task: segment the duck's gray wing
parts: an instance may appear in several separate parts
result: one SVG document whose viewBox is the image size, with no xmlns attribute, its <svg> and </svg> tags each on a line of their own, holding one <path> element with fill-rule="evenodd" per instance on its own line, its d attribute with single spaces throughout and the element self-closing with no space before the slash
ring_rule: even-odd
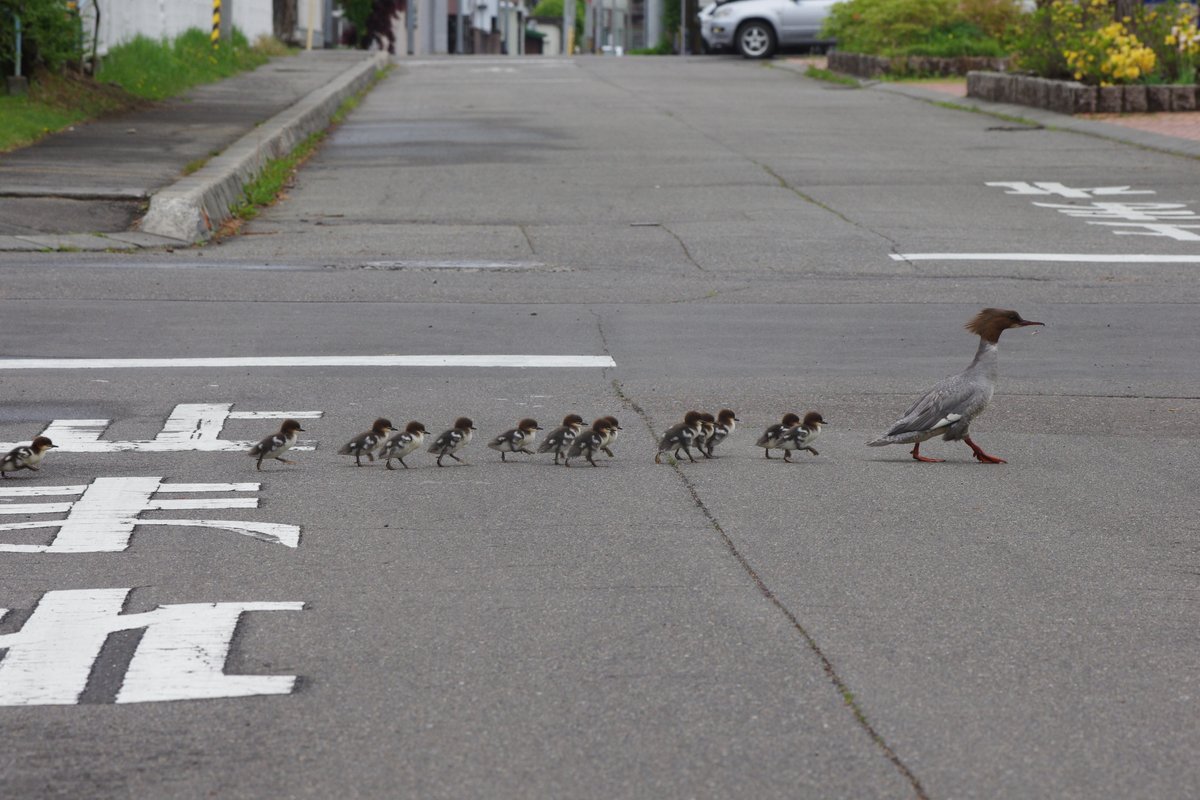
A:
<svg viewBox="0 0 1200 800">
<path fill-rule="evenodd" d="M 892 425 L 884 436 L 869 444 L 876 445 L 905 442 L 916 436 L 947 428 L 970 417 L 986 400 L 986 389 L 962 373 L 942 380 L 923 395 Z"/>
</svg>

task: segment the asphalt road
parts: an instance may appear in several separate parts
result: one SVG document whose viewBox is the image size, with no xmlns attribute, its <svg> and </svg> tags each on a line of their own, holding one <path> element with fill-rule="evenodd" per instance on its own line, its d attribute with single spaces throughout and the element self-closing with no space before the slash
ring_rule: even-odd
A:
<svg viewBox="0 0 1200 800">
<path fill-rule="evenodd" d="M 232 405 L 233 412 L 300 411 L 312 450 L 263 468 L 237 452 L 51 452 L 40 473 L 20 472 L 0 487 L 90 486 L 99 478 L 161 477 L 163 485 L 256 482 L 262 486 L 182 496 L 255 496 L 259 506 L 191 512 L 168 505 L 141 510 L 138 519 L 240 520 L 300 526 L 297 548 L 210 528 L 139 524 L 119 552 L 0 552 L 0 637 L 30 627 L 50 591 L 127 588 L 126 615 L 175 604 L 304 603 L 303 610 L 247 611 L 210 667 L 225 675 L 298 676 L 285 694 L 126 703 L 146 663 L 200 651 L 193 639 L 154 649 L 167 622 L 95 639 L 79 703 L 2 706 L 1 793 L 14 797 L 1184 797 L 1199 794 L 1200 529 L 1194 511 L 1200 382 L 1195 329 L 1200 264 L 1152 260 L 1200 256 L 1200 166 L 1186 159 L 932 105 L 878 90 L 848 90 L 736 58 L 492 59 L 403 61 L 303 168 L 285 200 L 224 242 L 201 249 L 122 256 L 0 254 L 0 358 L 193 358 L 488 354 L 612 356 L 610 368 L 246 366 L 1 370 L 0 441 L 28 441 L 53 420 L 89 420 L 100 441 L 153 442 L 179 404 Z M 1011 307 L 1048 325 L 1004 335 L 997 398 L 971 433 L 1008 465 L 975 464 L 964 445 L 932 442 L 922 450 L 947 462 L 917 465 L 903 448 L 866 449 L 925 386 L 969 362 L 976 342 L 961 326 L 981 306 Z M 479 441 L 531 415 L 548 427 L 570 412 L 621 418 L 615 458 L 555 469 L 544 455 L 501 461 Z M 336 449 L 379 415 L 440 431 L 465 414 L 480 428 L 461 465 L 438 470 L 425 452 L 410 457 L 411 470 L 358 469 Z M 736 408 L 743 424 L 710 462 L 654 465 L 654 438 L 689 408 Z M 784 412 L 810 409 L 830 420 L 816 456 L 766 461 L 752 441 Z M 257 440 L 278 420 L 227 418 L 220 439 Z M 49 544 L 53 531 L 3 530 L 4 543 Z M 11 494 L 2 504 L 64 500 Z M 83 646 L 75 628 L 62 661 Z M 53 518 L 25 512 L 0 523 Z"/>
</svg>

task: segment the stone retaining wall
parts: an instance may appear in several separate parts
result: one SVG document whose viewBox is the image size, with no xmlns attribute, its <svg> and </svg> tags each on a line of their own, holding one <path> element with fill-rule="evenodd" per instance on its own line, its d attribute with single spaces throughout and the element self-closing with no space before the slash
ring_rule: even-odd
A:
<svg viewBox="0 0 1200 800">
<path fill-rule="evenodd" d="M 1200 86 L 1151 86 L 1139 85 L 1100 87 L 1087 86 L 1078 82 L 1053 80 L 998 72 L 978 71 L 967 74 L 967 96 L 990 101 L 1032 106 L 1066 114 L 1093 113 L 1134 113 L 1141 112 L 1194 111 L 1200 108 Z"/>
<path fill-rule="evenodd" d="M 876 78 L 886 74 L 897 75 L 918 75 L 941 76 L 964 75 L 973 70 L 1002 70 L 1006 68 L 1006 59 L 977 57 L 943 58 L 921 56 L 887 57 L 835 51 L 828 54 L 828 67 L 831 71 L 868 78 Z"/>
</svg>

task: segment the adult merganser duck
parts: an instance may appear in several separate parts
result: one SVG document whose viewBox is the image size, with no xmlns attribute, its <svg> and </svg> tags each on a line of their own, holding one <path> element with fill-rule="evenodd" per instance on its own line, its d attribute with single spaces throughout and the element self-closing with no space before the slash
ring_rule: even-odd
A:
<svg viewBox="0 0 1200 800">
<path fill-rule="evenodd" d="M 371 429 L 357 436 L 341 448 L 338 453 L 344 455 L 353 455 L 356 460 L 356 466 L 361 466 L 361 456 L 366 455 L 370 461 L 375 461 L 375 451 L 382 446 L 388 435 L 395 428 L 390 421 L 384 418 L 379 418 L 373 424 Z"/>
<path fill-rule="evenodd" d="M 598 466 L 593 459 L 593 455 L 602 449 L 608 431 L 612 428 L 612 424 L 605 416 L 594 421 L 590 430 L 577 436 L 571 445 L 564 462 L 565 467 L 569 467 L 569 459 L 583 455 L 594 468 Z"/>
<path fill-rule="evenodd" d="M 827 424 L 820 413 L 809 411 L 805 416 L 801 424 L 794 426 L 786 431 L 777 438 L 775 446 L 784 451 L 783 460 L 790 462 L 790 451 L 795 450 L 806 450 L 815 456 L 820 455 L 811 445 L 819 435 L 823 424 Z"/>
<path fill-rule="evenodd" d="M 658 450 L 654 459 L 656 464 L 660 464 L 662 453 L 674 450 L 677 459 L 680 448 L 686 453 L 690 461 L 694 463 L 695 459 L 691 455 L 690 448 L 701 429 L 703 413 L 694 410 L 685 413 L 684 421 L 669 428 L 665 431 L 658 445 Z"/>
<path fill-rule="evenodd" d="M 253 446 L 247 453 L 252 457 L 257 457 L 256 469 L 260 471 L 262 462 L 265 458 L 273 458 L 287 464 L 294 464 L 294 461 L 282 458 L 282 454 L 294 446 L 297 440 L 297 433 L 305 431 L 296 419 L 285 419 L 277 433 L 265 438 Z"/>
<path fill-rule="evenodd" d="M 385 441 L 378 456 L 385 459 L 385 467 L 390 470 L 394 469 L 391 465 L 391 460 L 397 459 L 405 469 L 409 469 L 403 458 L 421 447 L 427 430 L 422 423 L 415 421 L 410 421 L 404 431 L 396 433 Z"/>
<path fill-rule="evenodd" d="M 713 434 L 707 440 L 707 454 L 710 458 L 713 457 L 713 450 L 716 445 L 724 441 L 735 429 L 736 423 L 740 421 L 733 410 L 727 409 L 722 409 L 718 414 Z"/>
<path fill-rule="evenodd" d="M 32 440 L 30 445 L 17 447 L 8 452 L 0 461 L 0 478 L 6 478 L 6 472 L 28 469 L 34 471 L 39 471 L 39 465 L 48 449 L 57 447 L 48 437 L 38 436 Z"/>
<path fill-rule="evenodd" d="M 987 454 L 968 435 L 969 426 L 973 419 L 984 411 L 993 396 L 998 360 L 998 340 L 1005 330 L 1016 327 L 1040 326 L 1045 323 L 1025 320 L 1015 311 L 985 307 L 964 327 L 981 338 L 974 360 L 964 371 L 940 381 L 914 403 L 910 409 L 881 437 L 868 443 L 869 447 L 913 443 L 912 458 L 922 462 L 938 462 L 943 460 L 921 456 L 919 452 L 920 443 L 940 435 L 947 441 L 963 440 L 972 450 L 975 458 L 983 463 L 998 464 L 1006 463 L 1003 459 Z"/>
<path fill-rule="evenodd" d="M 536 436 L 536 431 L 542 430 L 536 420 L 527 418 L 519 421 L 517 427 L 506 431 L 492 439 L 487 446 L 500 452 L 504 462 L 506 452 L 522 452 L 527 454 L 534 455 L 534 451 L 528 449 L 527 445 L 532 444 Z"/>
<path fill-rule="evenodd" d="M 584 420 L 580 415 L 571 413 L 564 417 L 562 425 L 549 433 L 538 449 L 538 453 L 555 452 L 554 462 L 557 466 L 559 457 L 565 455 L 584 424 Z"/>
<path fill-rule="evenodd" d="M 756 442 L 756 446 L 764 448 L 766 458 L 770 459 L 769 450 L 779 448 L 779 440 L 787 431 L 800 424 L 801 419 L 796 413 L 789 413 L 784 415 L 780 423 L 768 427 Z"/>
<path fill-rule="evenodd" d="M 459 449 L 469 443 L 475 430 L 472 420 L 465 417 L 459 417 L 452 428 L 441 433 L 427 451 L 438 454 L 437 463 L 438 468 L 442 466 L 442 458 L 447 455 L 461 463 L 466 463 L 453 454 Z"/>
</svg>

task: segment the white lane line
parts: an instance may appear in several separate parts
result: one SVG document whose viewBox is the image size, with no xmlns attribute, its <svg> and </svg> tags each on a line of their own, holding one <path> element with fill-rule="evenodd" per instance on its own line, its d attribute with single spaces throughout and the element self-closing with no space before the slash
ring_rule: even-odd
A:
<svg viewBox="0 0 1200 800">
<path fill-rule="evenodd" d="M 1200 255 L 1103 254 L 1059 253 L 894 253 L 889 255 L 893 261 L 998 261 L 1021 262 L 1071 263 L 1188 264 L 1200 264 Z"/>
<path fill-rule="evenodd" d="M 522 368 L 607 368 L 617 366 L 611 356 L 553 355 L 378 355 L 371 356 L 220 357 L 186 358 L 56 358 L 0 359 L 0 369 L 114 369 L 147 368 L 274 367 L 499 367 Z"/>
</svg>

